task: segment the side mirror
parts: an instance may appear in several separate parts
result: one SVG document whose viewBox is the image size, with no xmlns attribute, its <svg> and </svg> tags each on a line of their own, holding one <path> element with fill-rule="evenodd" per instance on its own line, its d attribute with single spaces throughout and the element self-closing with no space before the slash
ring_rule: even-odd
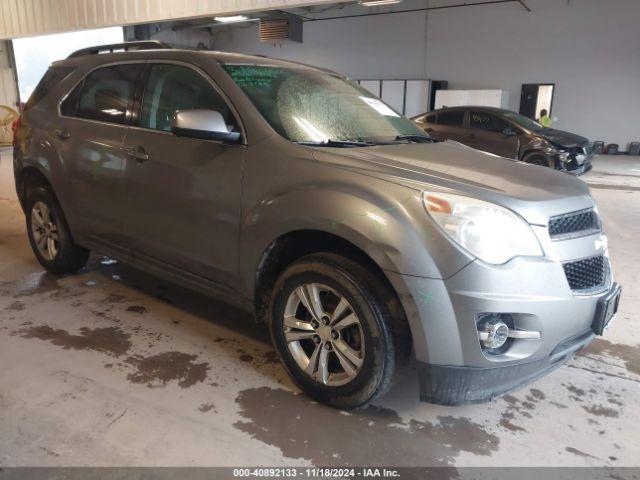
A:
<svg viewBox="0 0 640 480">
<path fill-rule="evenodd" d="M 223 117 L 218 111 L 201 109 L 196 110 L 188 110 L 178 111 L 175 113 L 171 123 L 171 131 L 175 136 L 193 138 L 197 139 L 221 141 L 229 143 L 237 143 L 240 139 L 240 132 L 229 131 Z"/>
<path fill-rule="evenodd" d="M 508 136 L 512 136 L 516 135 L 516 132 L 512 129 L 508 127 L 509 128 L 505 128 L 502 132 L 503 135 Z"/>
</svg>

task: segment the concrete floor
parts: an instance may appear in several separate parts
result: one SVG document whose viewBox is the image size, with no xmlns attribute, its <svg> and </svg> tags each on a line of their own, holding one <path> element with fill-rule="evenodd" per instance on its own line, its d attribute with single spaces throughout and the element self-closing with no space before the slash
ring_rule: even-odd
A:
<svg viewBox="0 0 640 480">
<path fill-rule="evenodd" d="M 43 272 L 31 253 L 14 190 L 10 151 L 2 152 L 0 164 L 0 466 L 171 466 L 302 465 L 485 466 L 638 466 L 640 459 L 638 432 L 640 412 L 640 319 L 637 292 L 640 267 L 640 158 L 597 158 L 594 171 L 587 175 L 604 220 L 617 280 L 626 287 L 619 316 L 607 335 L 562 368 L 529 387 L 486 405 L 450 408 L 418 403 L 415 372 L 409 371 L 399 386 L 372 408 L 350 413 L 335 411 L 307 400 L 287 379 L 268 340 L 267 332 L 249 317 L 192 292 L 186 291 L 122 265 L 96 257 L 83 273 L 59 279 Z"/>
</svg>

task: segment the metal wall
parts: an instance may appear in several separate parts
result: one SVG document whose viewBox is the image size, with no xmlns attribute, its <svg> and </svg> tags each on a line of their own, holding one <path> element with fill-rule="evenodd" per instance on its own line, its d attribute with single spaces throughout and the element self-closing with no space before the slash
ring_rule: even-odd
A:
<svg viewBox="0 0 640 480">
<path fill-rule="evenodd" d="M 24 37 L 69 31 L 178 19 L 221 14 L 229 14 L 263 10 L 292 8 L 302 6 L 335 3 L 335 0 L 317 0 L 313 1 L 291 0 L 0 0 L 0 39 Z"/>
<path fill-rule="evenodd" d="M 0 105 L 10 106 L 12 108 L 17 108 L 16 104 L 18 97 L 15 79 L 15 73 L 10 61 L 9 54 L 9 47 L 8 42 L 0 41 Z"/>
</svg>

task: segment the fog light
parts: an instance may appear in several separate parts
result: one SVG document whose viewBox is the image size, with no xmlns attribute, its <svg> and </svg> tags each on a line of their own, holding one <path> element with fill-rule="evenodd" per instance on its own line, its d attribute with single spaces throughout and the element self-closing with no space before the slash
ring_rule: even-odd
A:
<svg viewBox="0 0 640 480">
<path fill-rule="evenodd" d="M 498 317 L 489 317 L 478 324 L 478 337 L 483 347 L 489 349 L 497 349 L 503 346 L 508 339 L 510 330 L 507 324 Z"/>
</svg>

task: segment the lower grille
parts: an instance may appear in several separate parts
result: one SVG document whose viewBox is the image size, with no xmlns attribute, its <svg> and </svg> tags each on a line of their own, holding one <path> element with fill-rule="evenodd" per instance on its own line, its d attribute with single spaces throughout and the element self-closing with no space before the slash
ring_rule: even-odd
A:
<svg viewBox="0 0 640 480">
<path fill-rule="evenodd" d="M 563 264 L 563 268 L 570 287 L 574 292 L 583 293 L 587 293 L 598 290 L 606 286 L 608 278 L 608 260 L 603 256 L 597 256 Z"/>
</svg>

